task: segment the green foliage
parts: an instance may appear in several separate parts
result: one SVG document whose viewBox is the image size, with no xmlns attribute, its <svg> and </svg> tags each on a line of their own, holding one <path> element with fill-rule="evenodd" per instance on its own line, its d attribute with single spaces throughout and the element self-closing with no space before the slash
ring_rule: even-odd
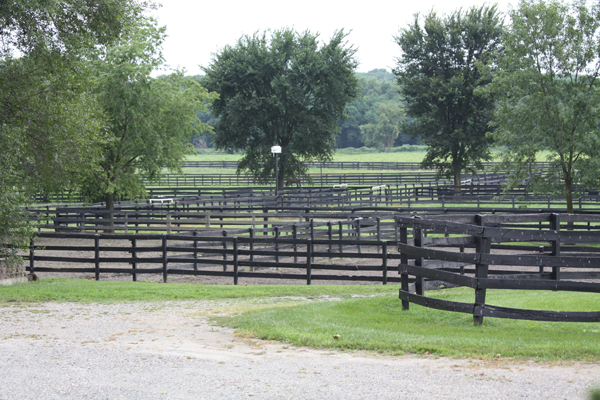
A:
<svg viewBox="0 0 600 400">
<path fill-rule="evenodd" d="M 400 132 L 399 130 L 400 124 L 404 118 L 404 112 L 396 105 L 392 105 L 384 103 L 380 103 L 377 108 L 377 117 L 376 122 L 359 126 L 364 136 L 366 146 L 376 147 L 381 152 L 392 148 L 395 140 L 398 136 Z"/>
<path fill-rule="evenodd" d="M 12 190 L 6 190 L 0 183 L 0 238 L 3 242 L 0 246 L 0 279 L 7 277 L 11 277 L 19 274 L 20 270 L 21 259 L 17 255 L 16 250 L 25 248 L 29 243 L 30 239 L 33 235 L 32 225 L 28 219 L 29 215 L 23 212 L 19 206 L 26 201 L 25 196 L 22 194 Z M 0 168 L 0 181 L 6 172 Z"/>
<path fill-rule="evenodd" d="M 401 30 L 395 39 L 402 51 L 395 74 L 406 104 L 406 112 L 416 120 L 404 124 L 404 129 L 428 146 L 428 152 L 423 162 L 424 166 L 436 168 L 440 174 L 449 178 L 454 177 L 455 185 L 460 186 L 461 171 L 472 171 L 469 166 L 474 163 L 477 168 L 481 168 L 481 161 L 491 159 L 489 147 L 492 141 L 485 135 L 493 112 L 493 99 L 484 97 L 476 93 L 475 89 L 490 83 L 489 75 L 480 74 L 477 64 L 493 64 L 496 53 L 501 47 L 502 22 L 495 6 L 472 7 L 467 11 L 458 10 L 442 18 L 433 11 L 426 15 L 422 23 L 418 14 L 410 26 Z"/>
<path fill-rule="evenodd" d="M 31 233 L 26 219 L 21 218 L 17 210 L 31 193 L 56 191 L 71 187 L 82 178 L 82 172 L 94 164 L 98 155 L 98 132 L 103 123 L 102 115 L 93 96 L 87 92 L 92 83 L 88 64 L 104 51 L 106 46 L 118 39 L 128 27 L 143 17 L 144 10 L 153 5 L 146 2 L 123 0 L 65 1 L 21 0 L 0 2 L 0 95 L 0 146 L 2 150 L 0 160 L 0 213 L 1 217 L 0 242 L 20 246 L 26 243 Z M 3 249 L 1 257 L 6 257 Z"/>
<path fill-rule="evenodd" d="M 526 180 L 536 193 L 545 193 L 549 191 L 566 195 L 568 212 L 573 212 L 572 196 L 577 184 L 585 188 L 598 186 L 600 170 L 600 65 L 600 7 L 597 3 L 588 9 L 583 0 L 577 0 L 568 5 L 556 0 L 538 1 L 522 1 L 511 14 L 512 23 L 505 37 L 505 54 L 500 60 L 498 70 L 494 72 L 492 84 L 486 89 L 486 93 L 495 95 L 498 101 L 494 117 L 495 132 L 493 136 L 498 143 L 507 146 L 502 155 L 506 166 L 513 170 L 509 186 L 515 186 Z M 542 174 L 535 170 L 534 162 L 538 153 L 549 150 L 548 160 L 553 164 L 547 173 Z"/>
<path fill-rule="evenodd" d="M 343 117 L 346 105 L 358 95 L 358 82 L 354 74 L 357 63 L 354 58 L 355 49 L 345 45 L 346 34 L 342 31 L 335 33 L 328 43 L 320 45 L 317 36 L 309 32 L 299 33 L 289 28 L 260 35 L 244 36 L 233 46 L 226 46 L 214 58 L 210 66 L 204 69 L 206 76 L 203 82 L 209 90 L 217 92 L 220 97 L 213 105 L 213 114 L 220 118 L 215 128 L 215 144 L 218 149 L 244 150 L 245 154 L 240 162 L 238 172 L 246 171 L 262 182 L 269 180 L 273 175 L 275 161 L 270 151 L 270 146 L 277 145 L 283 147 L 280 156 L 280 184 L 299 173 L 306 174 L 306 162 L 331 159 L 335 137 L 338 130 L 338 120 Z"/>
<path fill-rule="evenodd" d="M 360 78 L 361 90 L 361 96 L 347 105 L 347 119 L 340 122 L 341 130 L 337 142 L 337 148 L 372 146 L 382 148 L 375 143 L 381 143 L 383 139 L 373 142 L 370 138 L 367 145 L 367 136 L 372 137 L 360 126 L 368 126 L 367 131 L 372 132 L 372 128 L 379 124 L 378 130 L 384 130 L 385 121 L 391 117 L 395 120 L 402 119 L 402 102 L 397 85 L 393 82 L 394 78 L 393 74 L 382 69 L 378 69 L 365 73 L 357 73 L 356 77 Z M 395 136 L 392 142 L 395 146 L 409 143 L 414 144 L 407 135 L 400 134 Z M 398 116 L 392 116 L 391 110 L 397 111 Z"/>
<path fill-rule="evenodd" d="M 104 131 L 104 145 L 99 166 L 87 180 L 84 191 L 93 200 L 104 199 L 109 210 L 115 198 L 136 198 L 144 193 L 141 176 L 151 179 L 157 178 L 163 168 L 173 171 L 178 171 L 185 155 L 192 153 L 192 148 L 187 144 L 195 134 L 210 129 L 198 119 L 197 111 L 203 110 L 215 97 L 202 88 L 198 81 L 179 72 L 153 79 L 150 74 L 163 63 L 160 47 L 164 38 L 164 28 L 157 28 L 152 22 L 134 31 L 117 44 L 109 48 L 106 57 L 97 65 L 98 81 L 96 91 L 98 99 L 108 120 Z"/>
</svg>

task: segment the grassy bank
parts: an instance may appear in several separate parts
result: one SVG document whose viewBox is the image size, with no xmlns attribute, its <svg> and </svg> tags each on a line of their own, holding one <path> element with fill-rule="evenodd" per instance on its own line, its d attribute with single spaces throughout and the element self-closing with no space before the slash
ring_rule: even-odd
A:
<svg viewBox="0 0 600 400">
<path fill-rule="evenodd" d="M 394 296 L 353 299 L 337 302 L 322 302 L 285 307 L 277 306 L 272 308 L 248 311 L 239 315 L 220 318 L 219 322 L 236 328 L 240 334 L 287 342 L 294 345 L 345 350 L 355 350 L 362 349 L 390 354 L 412 353 L 456 357 L 507 358 L 545 360 L 579 360 L 600 361 L 600 326 L 596 323 L 564 323 L 510 320 L 486 318 L 483 326 L 473 326 L 471 315 L 440 311 L 412 305 L 410 311 L 402 311 L 400 301 Z M 489 293 L 490 303 L 518 308 L 597 311 L 597 294 L 515 291 L 496 292 Z M 457 301 L 473 302 L 473 291 L 465 288 L 429 293 L 434 296 Z"/>
</svg>

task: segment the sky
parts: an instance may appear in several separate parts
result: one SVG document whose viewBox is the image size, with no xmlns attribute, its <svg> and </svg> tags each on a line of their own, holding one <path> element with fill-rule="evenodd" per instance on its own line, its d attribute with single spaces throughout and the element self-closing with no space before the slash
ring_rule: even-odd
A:
<svg viewBox="0 0 600 400">
<path fill-rule="evenodd" d="M 367 72 L 377 68 L 392 69 L 399 54 L 399 47 L 394 41 L 394 36 L 411 22 L 415 13 L 426 14 L 433 9 L 440 14 L 448 13 L 460 8 L 467 9 L 474 5 L 481 6 L 483 2 L 472 0 L 399 0 L 387 2 L 380 1 L 373 3 L 369 1 L 356 2 L 332 0 L 307 0 L 295 2 L 268 0 L 235 0 L 213 1 L 183 0 L 162 0 L 163 6 L 152 13 L 161 25 L 167 25 L 167 38 L 163 46 L 163 53 L 170 68 L 184 68 L 190 76 L 202 73 L 200 66 L 208 66 L 216 53 L 226 45 L 233 45 L 244 34 L 251 34 L 269 29 L 293 28 L 298 31 L 309 30 L 320 35 L 322 41 L 327 43 L 337 29 L 349 32 L 347 43 L 357 49 L 356 57 L 359 61 L 358 72 Z M 510 5 L 516 6 L 519 0 L 500 0 L 496 2 L 501 13 L 508 11 Z"/>
</svg>

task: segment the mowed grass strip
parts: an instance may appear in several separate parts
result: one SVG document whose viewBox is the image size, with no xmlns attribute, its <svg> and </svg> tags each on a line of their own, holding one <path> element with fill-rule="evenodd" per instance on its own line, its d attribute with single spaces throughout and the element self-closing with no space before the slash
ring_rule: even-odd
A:
<svg viewBox="0 0 600 400">
<path fill-rule="evenodd" d="M 236 328 L 239 335 L 286 342 L 294 345 L 326 349 L 375 351 L 387 354 L 400 354 L 411 353 L 455 357 L 508 358 L 512 359 L 600 361 L 600 323 L 562 323 L 485 318 L 483 326 L 473 326 L 472 315 L 430 309 L 412 304 L 409 311 L 402 311 L 400 301 L 396 295 L 339 300 L 283 307 L 277 304 L 271 308 L 252 310 L 236 315 L 217 318 L 218 323 Z M 489 291 L 487 303 L 509 307 L 529 309 L 575 311 L 598 311 L 598 295 L 594 294 L 535 291 Z M 431 296 L 462 302 L 473 302 L 473 291 L 461 288 L 427 293 Z"/>
<path fill-rule="evenodd" d="M 339 298 L 349 298 L 356 295 L 367 296 L 397 293 L 397 287 L 378 285 L 316 285 L 312 286 L 296 285 L 205 285 L 189 283 L 169 283 L 110 281 L 100 281 L 81 279 L 43 279 L 32 283 L 8 286 L 0 286 L 0 303 L 17 302 L 66 302 L 99 303 L 178 301 L 213 300 L 226 299 L 254 299 L 284 297 L 295 297 L 314 298 L 328 296 Z"/>
</svg>

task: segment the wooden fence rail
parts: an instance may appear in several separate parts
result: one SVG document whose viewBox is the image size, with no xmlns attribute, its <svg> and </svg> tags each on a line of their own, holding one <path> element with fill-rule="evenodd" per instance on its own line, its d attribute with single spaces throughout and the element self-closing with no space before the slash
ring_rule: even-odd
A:
<svg viewBox="0 0 600 400">
<path fill-rule="evenodd" d="M 342 162 L 331 161 L 329 162 L 318 162 L 308 163 L 308 168 L 339 169 L 355 169 L 378 170 L 401 170 L 414 171 L 422 169 L 421 163 L 415 162 Z M 238 166 L 238 161 L 186 161 L 183 166 L 185 168 L 191 168 L 236 169 Z M 484 170 L 493 170 L 501 164 L 497 162 L 483 162 Z M 549 162 L 539 162 L 535 164 L 537 168 L 543 170 L 549 167 Z"/>
<path fill-rule="evenodd" d="M 408 310 L 410 302 L 432 308 L 473 314 L 475 324 L 481 324 L 485 316 L 504 318 L 553 321 L 600 322 L 600 312 L 572 312 L 516 309 L 486 304 L 486 290 L 491 289 L 504 289 L 570 291 L 600 293 L 600 249 L 594 245 L 600 244 L 600 215 L 566 215 L 553 214 L 507 215 L 433 216 L 427 219 L 396 217 L 400 237 L 398 248 L 402 258 L 399 267 L 402 282 L 399 294 L 404 309 Z M 475 292 L 475 303 L 462 303 L 425 297 L 425 280 L 442 281 L 445 285 L 471 287 Z M 507 249 L 506 245 L 496 245 L 500 242 L 509 244 L 519 254 L 491 253 L 496 249 Z M 424 232 L 443 233 L 445 237 L 434 237 L 424 240 Z M 409 289 L 409 275 L 415 281 L 414 292 Z M 474 253 L 463 252 L 466 246 L 474 247 Z M 531 242 L 546 242 L 548 245 L 532 246 Z"/>
<path fill-rule="evenodd" d="M 173 198 L 155 198 L 161 202 L 148 201 L 118 202 L 114 211 L 107 211 L 102 203 L 88 206 L 77 205 L 35 208 L 28 209 L 40 219 L 51 221 L 39 228 L 65 232 L 99 232 L 108 229 L 126 233 L 133 232 L 164 232 L 168 233 L 198 230 L 231 229 L 235 226 L 260 225 L 259 221 L 271 218 L 297 219 L 320 218 L 350 219 L 366 212 L 395 214 L 425 212 L 432 214 L 477 212 L 482 213 L 506 212 L 519 213 L 566 211 L 565 200 L 548 197 L 516 196 L 505 197 L 470 195 L 468 190 L 460 196 L 439 195 L 435 187 L 415 187 L 387 187 L 379 189 L 367 187 L 288 190 L 276 196 L 264 191 L 255 192 L 246 190 L 238 192 L 227 191 L 222 194 L 217 190 L 205 195 Z M 575 200 L 576 211 L 582 213 L 592 213 L 600 211 L 600 195 L 588 194 Z"/>
<path fill-rule="evenodd" d="M 222 235 L 211 237 L 203 237 L 199 235 L 140 235 L 40 234 L 37 240 L 43 244 L 32 243 L 29 254 L 25 256 L 28 272 L 67 273 L 81 273 L 93 275 L 96 280 L 100 280 L 103 274 L 130 274 L 135 282 L 140 274 L 161 274 L 163 281 L 167 281 L 169 275 L 217 276 L 231 278 L 233 284 L 238 284 L 240 278 L 256 278 L 301 280 L 309 284 L 315 281 L 355 281 L 389 283 L 400 283 L 399 276 L 388 276 L 389 271 L 397 271 L 397 267 L 388 266 L 388 260 L 399 259 L 399 254 L 390 254 L 387 249 L 394 249 L 395 241 L 384 241 L 379 234 L 380 241 L 357 236 L 353 239 L 334 240 L 331 230 L 320 235 L 304 231 L 300 234 L 298 229 L 285 233 L 275 229 L 275 235 L 266 237 L 251 234 L 247 237 Z M 357 259 L 370 262 L 351 262 Z M 76 267 L 66 266 L 76 263 Z"/>
</svg>

